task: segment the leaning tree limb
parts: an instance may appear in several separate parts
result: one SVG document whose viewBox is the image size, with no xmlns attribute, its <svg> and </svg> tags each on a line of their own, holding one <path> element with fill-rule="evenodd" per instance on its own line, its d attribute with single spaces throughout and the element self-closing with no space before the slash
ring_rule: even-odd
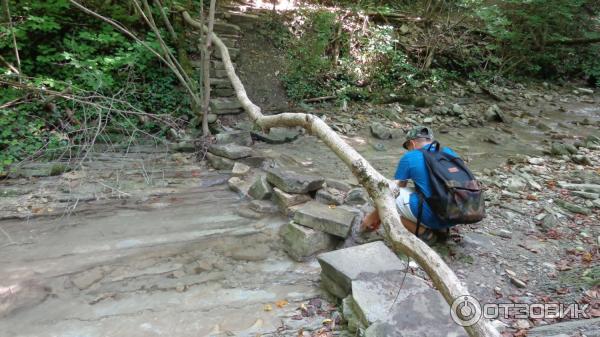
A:
<svg viewBox="0 0 600 337">
<path fill-rule="evenodd" d="M 233 86 L 238 99 L 253 122 L 265 130 L 275 127 L 302 127 L 325 143 L 352 171 L 359 181 L 367 190 L 370 196 L 374 200 L 386 232 L 386 238 L 395 251 L 399 251 L 413 258 L 427 273 L 446 301 L 450 304 L 457 298 L 469 294 L 466 288 L 439 255 L 426 244 L 411 233 L 402 225 L 396 207 L 395 199 L 392 190 L 395 184 L 377 171 L 353 148 L 348 144 L 321 119 L 314 115 L 301 113 L 284 113 L 270 116 L 266 116 L 261 113 L 261 109 L 248 98 L 244 87 L 234 69 L 227 48 L 220 38 L 213 33 L 209 36 L 221 53 L 227 75 Z M 481 319 L 478 323 L 465 328 L 470 337 L 500 337 L 499 333 L 488 320 Z M 182 11 L 183 17 L 186 23 L 197 29 L 208 31 L 208 29 L 190 16 L 188 12 Z"/>
</svg>

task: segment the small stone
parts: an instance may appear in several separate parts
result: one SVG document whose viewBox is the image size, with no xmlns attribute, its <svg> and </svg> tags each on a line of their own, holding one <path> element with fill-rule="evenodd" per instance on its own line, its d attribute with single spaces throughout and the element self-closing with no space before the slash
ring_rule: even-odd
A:
<svg viewBox="0 0 600 337">
<path fill-rule="evenodd" d="M 508 275 L 510 280 L 516 287 L 520 288 L 524 288 L 528 285 L 525 282 L 513 276 Z"/>
<path fill-rule="evenodd" d="M 452 106 L 452 110 L 455 116 L 458 116 L 463 114 L 464 113 L 464 109 L 458 104 L 453 104 Z"/>
<path fill-rule="evenodd" d="M 594 94 L 594 90 L 587 88 L 577 88 L 577 90 L 581 93 L 589 95 L 593 95 Z"/>
<path fill-rule="evenodd" d="M 543 158 L 528 158 L 528 163 L 529 163 L 533 165 L 541 165 L 545 163 L 545 159 Z"/>
<path fill-rule="evenodd" d="M 526 184 L 521 178 L 514 176 L 507 180 L 507 189 L 512 192 L 517 192 L 522 191 L 526 186 Z"/>
<path fill-rule="evenodd" d="M 571 194 L 585 199 L 592 200 L 598 199 L 600 198 L 600 194 L 581 191 L 572 191 Z"/>
<path fill-rule="evenodd" d="M 176 291 L 180 293 L 185 291 L 186 290 L 186 286 L 185 285 L 181 283 L 177 283 L 176 287 L 175 288 Z"/>
<path fill-rule="evenodd" d="M 279 144 L 291 142 L 297 139 L 300 135 L 300 131 L 296 128 L 290 128 L 279 127 L 275 128 L 271 128 L 268 133 L 256 132 L 252 133 L 257 139 L 271 144 Z"/>
<path fill-rule="evenodd" d="M 233 167 L 232 170 L 232 175 L 234 176 L 238 176 L 238 177 L 246 175 L 250 170 L 250 168 L 249 166 L 242 163 L 236 162 L 235 162 Z"/>
<path fill-rule="evenodd" d="M 172 274 L 174 278 L 181 278 L 185 276 L 186 274 L 184 270 L 180 269 L 175 271 Z"/>
<path fill-rule="evenodd" d="M 560 220 L 558 219 L 556 215 L 552 214 L 547 214 L 543 219 L 542 223 L 542 227 L 546 229 L 551 229 L 559 227 L 561 224 Z"/>
<path fill-rule="evenodd" d="M 432 117 L 428 117 L 424 119 L 423 118 L 423 123 L 428 124 L 429 124 L 433 123 L 433 119 Z"/>
<path fill-rule="evenodd" d="M 238 177 L 231 177 L 227 182 L 230 189 L 235 192 L 242 194 L 244 196 L 246 196 L 248 192 L 249 187 L 250 187 L 248 183 Z"/>
</svg>

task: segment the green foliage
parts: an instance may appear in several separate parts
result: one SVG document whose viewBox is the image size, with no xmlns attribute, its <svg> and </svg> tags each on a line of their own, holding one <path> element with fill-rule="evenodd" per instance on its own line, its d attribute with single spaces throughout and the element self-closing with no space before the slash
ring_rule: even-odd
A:
<svg viewBox="0 0 600 337">
<path fill-rule="evenodd" d="M 300 99 L 326 95 L 331 88 L 327 86 L 327 78 L 330 77 L 333 66 L 332 60 L 327 54 L 329 44 L 332 39 L 336 25 L 336 17 L 335 13 L 323 11 L 313 11 L 311 12 L 306 12 L 306 21 L 302 28 L 306 29 L 296 37 L 291 39 L 288 57 L 288 69 L 283 79 L 289 96 L 294 99 Z"/>
<path fill-rule="evenodd" d="M 23 82 L 29 87 L 59 91 L 67 89 L 71 94 L 97 97 L 94 103 L 99 104 L 94 108 L 62 99 L 53 100 L 54 108 L 49 110 L 39 102 L 45 100 L 47 94 L 34 94 L 8 86 L 0 87 L 0 101 L 4 103 L 24 97 L 32 97 L 31 102 L 16 105 L 0 112 L 0 173 L 10 164 L 30 156 L 90 141 L 90 127 L 83 122 L 100 120 L 106 123 L 106 130 L 120 130 L 126 132 L 137 129 L 153 133 L 164 134 L 163 126 L 151 121 L 116 113 L 110 109 L 146 111 L 153 114 L 187 118 L 191 117 L 190 100 L 180 88 L 177 79 L 146 48 L 123 34 L 110 25 L 71 6 L 68 0 L 13 0 L 9 2 L 15 35 L 19 48 L 22 72 L 27 77 Z M 127 26 L 150 46 L 159 49 L 156 36 L 140 23 L 140 19 L 130 6 L 109 3 L 99 0 L 85 1 L 86 6 Z M 0 39 L 0 52 L 9 63 L 17 64 L 13 50 L 12 39 Z M 5 80 L 16 81 L 4 64 L 0 64 L 0 69 Z M 71 110 L 71 118 L 82 123 L 65 123 L 65 115 Z M 0 34 L 7 36 L 11 33 L 6 26 L 1 26 Z"/>
</svg>

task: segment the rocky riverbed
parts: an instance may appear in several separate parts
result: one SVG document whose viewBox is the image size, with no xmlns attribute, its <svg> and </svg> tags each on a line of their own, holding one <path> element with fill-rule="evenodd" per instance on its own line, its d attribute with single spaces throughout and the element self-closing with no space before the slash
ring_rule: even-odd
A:
<svg viewBox="0 0 600 337">
<path fill-rule="evenodd" d="M 379 236 L 358 234 L 357 223 L 372 206 L 346 167 L 320 141 L 297 130 L 274 130 L 270 135 L 249 128 L 248 123 L 240 120 L 225 126 L 202 162 L 193 144 L 138 146 L 119 148 L 100 146 L 84 162 L 26 163 L 1 182 L 0 201 L 0 336 L 24 336 L 281 335 L 338 335 L 373 325 L 373 319 L 349 319 L 347 307 L 364 314 L 364 307 L 349 304 L 348 293 L 336 294 L 330 276 L 322 274 L 323 260 L 314 259 L 318 253 L 378 240 Z M 458 86 L 421 107 L 397 104 L 354 107 L 352 113 L 316 106 L 315 111 L 382 172 L 391 177 L 401 154 L 402 130 L 415 123 L 431 124 L 442 143 L 452 147 L 465 158 L 485 185 L 488 215 L 481 224 L 459 227 L 449 242 L 434 247 L 481 302 L 553 303 L 557 302 L 590 304 L 591 316 L 599 316 L 600 174 L 599 97 L 578 88 L 484 88 L 471 84 Z M 535 336 L 571 335 L 593 324 L 558 326 L 552 319 L 507 319 L 500 319 L 498 325 L 508 335 L 522 335 L 526 331 Z M 425 273 L 402 255 L 398 260 L 411 278 L 409 286 L 430 290 Z M 360 303 L 373 284 L 355 279 Z M 376 287 L 398 281 L 395 275 L 371 278 Z M 403 310 L 416 310 L 416 304 L 400 300 Z M 368 331 L 388 331 L 380 324 Z"/>
</svg>

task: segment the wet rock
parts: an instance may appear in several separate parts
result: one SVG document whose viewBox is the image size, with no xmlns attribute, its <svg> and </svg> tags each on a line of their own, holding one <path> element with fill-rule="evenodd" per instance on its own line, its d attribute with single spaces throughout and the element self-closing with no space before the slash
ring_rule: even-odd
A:
<svg viewBox="0 0 600 337">
<path fill-rule="evenodd" d="M 316 201 L 327 205 L 340 205 L 344 203 L 345 194 L 339 190 L 332 188 L 326 187 L 317 191 L 315 198 Z"/>
<path fill-rule="evenodd" d="M 295 128 L 276 127 L 269 130 L 269 133 L 255 132 L 252 133 L 257 139 L 271 144 L 280 144 L 284 143 L 291 142 L 297 139 L 301 133 L 299 129 Z"/>
<path fill-rule="evenodd" d="M 591 215 L 591 210 L 587 208 L 559 199 L 555 199 L 555 203 L 560 206 L 560 207 L 569 211 L 569 212 L 586 215 Z"/>
<path fill-rule="evenodd" d="M 356 312 L 363 324 L 370 326 L 367 330 L 374 329 L 373 336 L 419 337 L 426 336 L 436 337 L 459 336 L 467 336 L 465 330 L 454 322 L 449 314 L 451 308 L 439 292 L 429 287 L 425 281 L 410 274 L 406 275 L 401 272 L 386 272 L 376 274 L 364 273 L 352 282 L 352 297 L 355 303 Z M 375 324 L 375 328 L 370 327 Z M 402 283 L 402 289 L 399 288 Z"/>
<path fill-rule="evenodd" d="M 557 156 L 568 155 L 569 153 L 569 151 L 567 149 L 565 144 L 556 142 L 553 142 L 551 145 L 550 152 L 552 155 Z"/>
<path fill-rule="evenodd" d="M 211 153 L 206 154 L 208 162 L 210 166 L 217 170 L 229 170 L 233 168 L 235 163 L 234 161 L 224 157 L 215 155 Z"/>
<path fill-rule="evenodd" d="M 208 151 L 214 155 L 224 157 L 233 160 L 248 157 L 252 154 L 252 149 L 248 147 L 239 145 L 232 143 L 228 143 L 226 144 L 213 144 L 209 147 Z"/>
<path fill-rule="evenodd" d="M 367 193 L 364 189 L 365 188 L 354 188 L 348 192 L 344 201 L 345 204 L 352 205 L 352 206 L 363 205 L 369 202 L 369 197 Z"/>
<path fill-rule="evenodd" d="M 89 270 L 80 273 L 71 278 L 71 282 L 78 288 L 81 290 L 85 290 L 95 283 L 101 280 L 104 276 L 104 270 L 100 267 L 96 267 Z"/>
<path fill-rule="evenodd" d="M 250 131 L 239 130 L 237 131 L 232 131 L 223 133 L 219 133 L 215 135 L 217 144 L 224 144 L 233 143 L 242 146 L 248 146 L 252 145 L 252 139 Z"/>
<path fill-rule="evenodd" d="M 254 181 L 248 190 L 248 194 L 252 197 L 260 200 L 270 198 L 272 194 L 272 189 L 268 182 L 265 174 L 260 174 L 256 176 Z"/>
<path fill-rule="evenodd" d="M 317 190 L 323 185 L 324 179 L 320 177 L 301 174 L 290 170 L 278 169 L 272 169 L 267 172 L 267 181 L 284 192 L 302 194 Z"/>
<path fill-rule="evenodd" d="M 288 208 L 294 206 L 308 202 L 313 199 L 309 195 L 305 194 L 290 194 L 286 193 L 275 187 L 273 189 L 273 198 L 275 202 L 280 208 L 282 211 L 287 212 Z"/>
<path fill-rule="evenodd" d="M 250 168 L 249 166 L 242 163 L 236 162 L 235 162 L 233 167 L 232 170 L 232 175 L 234 176 L 238 176 L 238 177 L 246 175 L 249 171 L 250 173 Z"/>
<path fill-rule="evenodd" d="M 527 336 L 530 337 L 552 337 L 577 336 L 600 337 L 600 318 L 594 318 L 592 319 L 574 320 L 558 323 L 535 327 L 529 330 Z"/>
<path fill-rule="evenodd" d="M 356 213 L 340 207 L 332 207 L 316 202 L 312 201 L 305 204 L 296 211 L 294 215 L 294 221 L 302 225 L 334 235 L 345 238 L 349 235 L 350 229 L 356 217 Z"/>
<path fill-rule="evenodd" d="M 279 209 L 277 205 L 270 201 L 264 200 L 252 200 L 249 205 L 250 209 L 260 213 L 267 213 L 271 214 L 278 213 Z"/>
<path fill-rule="evenodd" d="M 381 241 L 370 243 L 320 254 L 317 258 L 322 270 L 321 277 L 325 276 L 329 278 L 340 287 L 342 294 L 339 298 L 345 298 L 351 291 L 352 281 L 358 278 L 361 273 L 371 273 L 376 274 L 388 271 L 401 271 L 405 269 L 405 264 Z"/>
<path fill-rule="evenodd" d="M 317 253 L 328 250 L 333 249 L 337 241 L 332 235 L 291 222 L 281 228 L 280 235 L 283 240 L 283 248 L 295 261 L 303 261 Z"/>
<path fill-rule="evenodd" d="M 386 139 L 391 139 L 392 137 L 392 133 L 390 128 L 386 127 L 380 123 L 376 122 L 370 125 L 370 130 L 372 135 L 376 138 L 385 140 Z"/>
</svg>

